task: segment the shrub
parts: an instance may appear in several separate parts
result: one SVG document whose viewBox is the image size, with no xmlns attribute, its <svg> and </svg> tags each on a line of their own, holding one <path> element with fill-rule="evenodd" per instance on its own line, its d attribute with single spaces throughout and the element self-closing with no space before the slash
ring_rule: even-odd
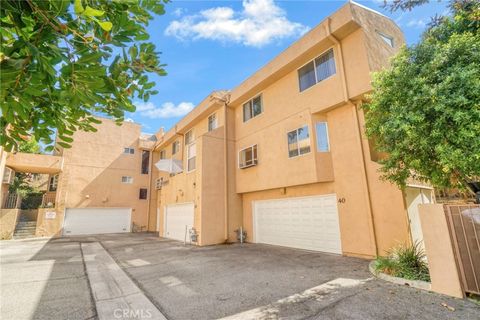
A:
<svg viewBox="0 0 480 320">
<path fill-rule="evenodd" d="M 388 256 L 384 257 L 377 257 L 375 264 L 375 270 L 378 272 L 382 272 L 397 277 L 413 280 L 417 280 L 430 281 L 430 277 L 425 254 L 421 248 L 419 242 L 416 242 L 412 245 L 401 245 L 388 252 Z"/>
</svg>

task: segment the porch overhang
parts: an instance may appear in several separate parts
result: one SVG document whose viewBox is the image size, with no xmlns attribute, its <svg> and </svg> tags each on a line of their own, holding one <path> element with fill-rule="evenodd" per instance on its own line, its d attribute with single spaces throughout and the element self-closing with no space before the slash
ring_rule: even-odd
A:
<svg viewBox="0 0 480 320">
<path fill-rule="evenodd" d="M 23 153 L 20 152 L 8 154 L 6 161 L 6 166 L 12 169 L 16 172 L 36 173 L 41 174 L 53 174 L 61 172 L 63 168 L 63 157 L 53 155 L 37 154 Z"/>
</svg>

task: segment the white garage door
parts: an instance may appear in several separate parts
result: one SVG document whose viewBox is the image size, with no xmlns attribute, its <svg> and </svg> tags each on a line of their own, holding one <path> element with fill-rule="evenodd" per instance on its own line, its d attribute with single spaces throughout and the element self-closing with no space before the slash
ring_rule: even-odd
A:
<svg viewBox="0 0 480 320">
<path fill-rule="evenodd" d="M 186 235 L 188 241 L 188 231 L 193 227 L 194 223 L 194 203 L 185 203 L 183 204 L 170 205 L 166 206 L 165 219 L 165 230 L 164 235 L 165 237 L 177 240 L 184 241 Z"/>
<path fill-rule="evenodd" d="M 336 200 L 336 195 L 330 195 L 260 201 L 254 201 L 254 232 L 255 242 L 296 248 L 341 254 L 342 252 L 341 247 L 340 232 Z"/>
<path fill-rule="evenodd" d="M 100 234 L 105 233 L 113 233 L 130 232 L 131 218 L 131 208 L 71 208 L 66 209 L 65 216 L 63 234 L 68 235 Z"/>
</svg>

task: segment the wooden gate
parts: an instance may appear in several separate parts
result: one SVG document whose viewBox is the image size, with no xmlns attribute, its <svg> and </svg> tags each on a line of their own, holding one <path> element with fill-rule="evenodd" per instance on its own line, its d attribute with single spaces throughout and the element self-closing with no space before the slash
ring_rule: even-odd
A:
<svg viewBox="0 0 480 320">
<path fill-rule="evenodd" d="M 480 294 L 480 246 L 479 242 L 480 230 L 480 205 L 445 205 L 444 208 L 455 253 L 457 265 L 459 270 L 464 291 L 471 293 Z"/>
</svg>

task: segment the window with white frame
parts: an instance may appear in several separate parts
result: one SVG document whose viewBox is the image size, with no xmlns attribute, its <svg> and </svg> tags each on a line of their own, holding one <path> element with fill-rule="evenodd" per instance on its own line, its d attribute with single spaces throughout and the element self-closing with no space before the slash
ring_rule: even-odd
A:
<svg viewBox="0 0 480 320">
<path fill-rule="evenodd" d="M 243 169 L 246 168 L 257 165 L 258 161 L 257 154 L 257 145 L 255 145 L 242 149 L 239 153 L 239 168 Z"/>
<path fill-rule="evenodd" d="M 129 176 L 122 176 L 121 181 L 122 183 L 127 184 L 132 184 L 133 182 L 133 177 Z"/>
<path fill-rule="evenodd" d="M 316 128 L 317 151 L 318 152 L 329 152 L 329 146 L 328 129 L 327 122 L 317 122 L 315 126 Z"/>
<path fill-rule="evenodd" d="M 189 172 L 195 170 L 196 166 L 196 146 L 194 143 L 187 145 L 187 172 Z"/>
<path fill-rule="evenodd" d="M 305 154 L 310 152 L 310 140 L 309 135 L 308 126 L 304 126 L 298 129 L 288 132 L 287 137 L 288 135 L 288 149 L 289 157 L 294 157 Z"/>
<path fill-rule="evenodd" d="M 215 113 L 208 117 L 208 130 L 209 132 L 215 130 L 217 127 L 217 118 Z"/>
<path fill-rule="evenodd" d="M 243 105 L 243 121 L 245 122 L 259 115 L 263 112 L 263 108 L 262 99 L 261 95 L 258 95 L 258 96 L 250 100 Z"/>
<path fill-rule="evenodd" d="M 379 31 L 376 31 L 377 33 L 385 43 L 386 43 L 391 47 L 393 48 L 394 46 L 394 41 L 393 37 L 390 36 L 383 33 Z"/>
<path fill-rule="evenodd" d="M 191 143 L 193 143 L 194 139 L 193 131 L 191 130 L 187 132 L 184 137 L 185 143 L 185 145 L 187 145 Z"/>
<path fill-rule="evenodd" d="M 50 177 L 48 188 L 48 191 L 55 191 L 57 190 L 58 182 L 58 175 L 55 175 Z"/>
<path fill-rule="evenodd" d="M 124 150 L 124 154 L 134 154 L 134 149 L 129 147 L 125 147 Z"/>
<path fill-rule="evenodd" d="M 166 150 L 161 150 L 160 153 L 160 159 L 166 159 Z"/>
<path fill-rule="evenodd" d="M 172 155 L 176 154 L 179 150 L 180 146 L 180 142 L 177 140 L 178 141 L 174 141 L 172 145 Z"/>
<path fill-rule="evenodd" d="M 336 70 L 334 54 L 333 49 L 330 49 L 315 59 L 311 61 L 299 69 L 298 68 L 299 86 L 300 91 L 303 91 L 319 82 L 320 82 L 335 74 Z"/>
</svg>

